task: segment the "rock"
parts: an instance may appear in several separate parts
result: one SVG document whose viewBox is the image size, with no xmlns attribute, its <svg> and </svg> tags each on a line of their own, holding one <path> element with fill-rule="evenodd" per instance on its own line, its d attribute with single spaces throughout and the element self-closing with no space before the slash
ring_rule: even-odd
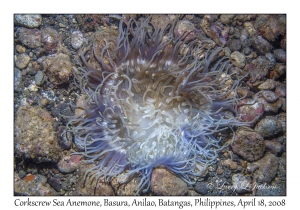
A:
<svg viewBox="0 0 300 210">
<path fill-rule="evenodd" d="M 22 69 L 26 68 L 30 60 L 30 57 L 25 53 L 21 53 L 23 54 L 16 55 L 15 60 L 15 65 L 18 69 Z"/>
<path fill-rule="evenodd" d="M 222 160 L 221 165 L 222 165 L 227 167 L 231 169 L 232 170 L 238 169 L 237 168 L 237 163 L 230 159 L 227 159 L 223 161 Z"/>
<path fill-rule="evenodd" d="M 249 99 L 243 99 L 241 102 L 241 104 L 238 109 L 238 114 L 240 119 L 241 119 L 245 122 L 251 122 L 251 124 L 255 124 L 258 120 L 263 114 L 265 110 L 264 106 L 263 104 L 259 102 L 255 102 L 255 100 Z"/>
<path fill-rule="evenodd" d="M 251 179 L 249 177 L 245 177 L 243 174 L 237 173 L 239 174 L 235 174 L 232 176 L 232 180 L 233 186 L 237 193 L 248 193 L 252 192 L 252 186 Z"/>
<path fill-rule="evenodd" d="M 34 177 L 32 180 L 26 181 L 26 179 L 22 179 L 19 177 L 17 172 L 15 172 L 14 177 L 14 192 L 19 195 L 28 196 L 54 196 L 59 195 L 58 193 L 47 184 L 47 178 L 41 175 L 37 174 L 38 175 L 33 175 Z"/>
<path fill-rule="evenodd" d="M 30 48 L 36 48 L 41 47 L 41 31 L 37 29 L 28 29 L 22 27 L 17 30 L 18 39 L 19 38 L 22 44 Z"/>
<path fill-rule="evenodd" d="M 15 47 L 17 52 L 20 53 L 25 53 L 26 52 L 26 48 L 20 45 L 16 45 Z"/>
<path fill-rule="evenodd" d="M 70 149 L 73 141 L 73 134 L 70 132 L 65 130 L 67 129 L 63 126 L 60 126 L 58 130 L 58 134 L 59 144 L 63 149 L 68 150 Z"/>
<path fill-rule="evenodd" d="M 79 179 L 78 177 L 79 182 L 76 185 L 72 195 L 77 196 L 89 196 L 93 195 L 94 196 L 114 196 L 115 194 L 113 189 L 111 185 L 101 178 L 97 179 L 90 176 L 93 174 L 88 173 L 85 178 L 85 176 L 86 172 L 93 167 L 95 167 L 95 164 L 89 164 L 84 161 L 82 161 L 82 162 L 79 166 Z"/>
<path fill-rule="evenodd" d="M 229 41 L 228 42 L 227 44 L 229 48 L 231 51 L 240 51 L 242 47 L 241 42 L 239 39 L 233 39 Z"/>
<path fill-rule="evenodd" d="M 186 195 L 188 191 L 188 188 L 186 183 L 182 180 L 171 173 L 168 170 L 164 169 L 157 168 L 153 170 L 151 178 L 151 190 L 155 195 L 159 195 L 163 196 L 167 195 L 170 196 L 170 195 L 175 196 Z"/>
<path fill-rule="evenodd" d="M 284 50 L 280 49 L 277 49 L 273 51 L 275 57 L 277 61 L 282 63 L 286 63 L 286 52 Z"/>
<path fill-rule="evenodd" d="M 138 188 L 139 182 L 140 184 L 141 178 L 139 177 L 134 177 L 128 182 L 124 184 L 119 185 L 119 186 L 116 193 L 119 196 L 131 196 L 136 194 L 139 189 Z M 143 194 L 143 192 L 141 191 L 138 193 Z"/>
<path fill-rule="evenodd" d="M 25 70 L 26 74 L 32 75 L 32 76 L 36 74 L 40 69 L 40 65 L 35 61 L 31 62 L 30 62 Z"/>
<path fill-rule="evenodd" d="M 72 64 L 69 56 L 61 53 L 58 53 L 54 58 L 49 56 L 43 58 L 41 62 L 43 63 L 44 68 L 46 68 L 46 74 L 49 78 L 52 83 L 56 85 L 64 83 L 68 81 L 70 76 L 72 75 Z"/>
<path fill-rule="evenodd" d="M 270 137 L 277 135 L 283 131 L 282 128 L 281 123 L 277 121 L 276 117 L 272 116 L 266 116 L 266 117 L 259 121 L 257 125 L 255 126 L 255 130 L 263 137 L 269 138 Z"/>
<path fill-rule="evenodd" d="M 175 30 L 174 28 L 174 33 L 176 37 L 180 37 L 185 35 L 183 34 L 187 34 L 184 39 L 186 41 L 190 41 L 195 39 L 197 30 L 195 29 L 194 24 L 186 20 L 180 20 L 176 25 Z"/>
<path fill-rule="evenodd" d="M 18 92 L 21 91 L 22 83 L 21 85 L 22 79 L 22 73 L 19 69 L 15 68 L 14 69 L 14 91 Z"/>
<path fill-rule="evenodd" d="M 230 59 L 234 66 L 241 68 L 243 68 L 245 65 L 245 56 L 239 52 L 237 51 L 236 51 L 232 53 L 230 57 Z"/>
<path fill-rule="evenodd" d="M 194 188 L 194 190 L 198 193 L 203 194 L 201 195 L 206 195 L 208 193 L 207 182 L 197 182 Z"/>
<path fill-rule="evenodd" d="M 261 84 L 258 86 L 258 89 L 263 90 L 271 90 L 275 88 L 276 86 L 276 82 L 272 79 L 268 79 L 266 80 Z"/>
<path fill-rule="evenodd" d="M 256 34 L 256 31 L 252 23 L 250 22 L 246 22 L 245 21 L 244 26 L 248 32 L 251 37 Z"/>
<path fill-rule="evenodd" d="M 267 140 L 264 141 L 266 146 L 267 151 L 269 151 L 274 154 L 276 155 L 282 151 L 282 146 L 279 142 Z"/>
<path fill-rule="evenodd" d="M 261 94 L 266 101 L 267 102 L 271 103 L 276 101 L 278 98 L 279 97 L 275 94 L 276 93 L 268 90 L 264 90 L 260 92 L 262 93 Z"/>
<path fill-rule="evenodd" d="M 54 120 L 51 116 L 49 112 L 43 109 L 38 108 L 21 106 L 18 110 L 16 115 L 15 128 L 15 152 L 18 156 L 26 158 L 30 158 L 38 162 L 43 162 L 56 161 L 60 158 L 61 154 L 61 150 L 58 145 L 58 141 L 56 137 L 53 125 Z"/>
<path fill-rule="evenodd" d="M 265 145 L 263 141 L 264 140 L 262 136 L 250 128 L 246 127 L 240 127 L 237 132 L 234 140 L 232 144 L 231 142 L 231 147 L 233 151 L 234 152 L 239 155 L 240 155 L 245 159 L 249 161 L 254 161 L 259 159 L 263 156 L 265 149 Z"/>
<path fill-rule="evenodd" d="M 57 52 L 57 48 L 60 42 L 60 37 L 58 33 L 54 28 L 50 27 L 47 27 L 41 30 L 41 40 L 44 46 L 43 49 L 47 52 L 51 54 L 55 53 Z"/>
<path fill-rule="evenodd" d="M 252 36 L 253 46 L 253 47 L 260 53 L 264 55 L 270 52 L 272 49 L 273 48 L 271 44 L 261 36 L 254 36 L 253 38 Z"/>
<path fill-rule="evenodd" d="M 227 24 L 231 22 L 232 20 L 236 15 L 226 14 L 224 14 L 220 16 L 220 19 L 223 24 Z"/>
<path fill-rule="evenodd" d="M 16 25 L 24 26 L 30 28 L 36 28 L 40 26 L 42 21 L 42 19 L 41 15 L 37 15 L 31 14 L 21 15 L 22 14 L 18 15 L 14 15 L 14 20 Z"/>
<path fill-rule="evenodd" d="M 278 168 L 278 159 L 275 155 L 271 153 L 267 153 L 263 158 L 253 163 L 254 164 L 258 166 L 258 168 L 255 172 L 254 174 L 254 178 L 257 182 L 262 183 L 267 183 L 271 182 L 274 177 L 276 176 Z"/>
<path fill-rule="evenodd" d="M 286 97 L 286 86 L 284 85 L 281 85 L 277 86 L 275 90 L 275 94 L 279 97 Z"/>
<path fill-rule="evenodd" d="M 81 31 L 73 31 L 71 37 L 71 44 L 73 48 L 77 50 L 78 49 L 80 48 L 83 42 L 83 33 L 82 35 Z"/>
<path fill-rule="evenodd" d="M 78 169 L 80 164 L 81 164 L 82 158 L 84 156 L 80 155 L 72 155 L 70 156 L 64 156 L 58 163 L 58 170 L 63 173 L 71 173 L 77 170 Z"/>
<path fill-rule="evenodd" d="M 44 74 L 42 71 L 38 71 L 35 76 L 35 83 L 37 86 L 41 86 L 43 84 L 45 75 Z"/>
<path fill-rule="evenodd" d="M 286 66 L 282 64 L 278 63 L 276 63 L 275 68 L 271 71 L 270 72 L 270 78 L 273 79 L 277 79 L 281 77 L 281 76 L 285 74 L 286 70 Z"/>
</svg>

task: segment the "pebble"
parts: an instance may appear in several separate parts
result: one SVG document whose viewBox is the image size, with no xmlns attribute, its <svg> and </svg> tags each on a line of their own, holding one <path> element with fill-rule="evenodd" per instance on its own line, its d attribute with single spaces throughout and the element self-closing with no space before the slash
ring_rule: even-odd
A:
<svg viewBox="0 0 300 210">
<path fill-rule="evenodd" d="M 32 84 L 28 87 L 29 91 L 33 92 L 37 92 L 38 91 L 38 87 L 37 89 L 36 85 Z"/>
<path fill-rule="evenodd" d="M 254 97 L 255 97 L 256 101 L 262 104 L 263 104 L 265 112 L 270 112 L 277 113 L 278 111 L 282 106 L 282 100 L 276 100 L 276 101 L 272 103 L 268 103 L 264 98 L 261 93 L 262 92 L 258 92 Z"/>
<path fill-rule="evenodd" d="M 55 58 L 49 56 L 45 57 L 44 58 L 42 62 L 45 69 L 46 66 L 46 74 L 52 83 L 56 85 L 61 84 L 68 81 L 70 76 L 72 75 L 72 64 L 69 56 L 65 54 L 60 53 L 56 55 Z"/>
<path fill-rule="evenodd" d="M 236 15 L 228 14 L 224 14 L 220 16 L 220 19 L 223 24 L 227 24 L 231 22 L 232 20 Z"/>
<path fill-rule="evenodd" d="M 263 141 L 265 142 L 266 147 L 267 151 L 269 151 L 274 154 L 276 155 L 282 151 L 283 145 L 282 147 L 281 143 L 274 141 L 268 140 Z"/>
<path fill-rule="evenodd" d="M 195 186 L 194 185 L 194 190 L 198 193 L 203 194 L 201 195 L 206 195 L 208 193 L 208 189 L 207 184 L 209 183 L 205 182 L 197 182 Z"/>
<path fill-rule="evenodd" d="M 15 152 L 19 157 L 30 158 L 38 162 L 49 162 L 51 161 L 56 162 L 60 158 L 61 154 L 61 150 L 58 145 L 58 141 L 55 135 L 52 135 L 55 133 L 53 125 L 54 120 L 51 115 L 48 111 L 40 108 L 21 106 L 18 110 L 16 116 L 14 145 L 15 143 Z"/>
<path fill-rule="evenodd" d="M 232 53 L 230 57 L 230 59 L 234 66 L 241 68 L 243 68 L 245 65 L 245 56 L 241 53 L 237 51 L 236 51 Z"/>
<path fill-rule="evenodd" d="M 248 32 L 251 37 L 256 34 L 256 31 L 252 23 L 250 22 L 246 22 L 245 21 L 244 26 Z"/>
<path fill-rule="evenodd" d="M 41 86 L 44 82 L 45 75 L 44 74 L 42 71 L 38 71 L 35 76 L 35 83 L 37 86 Z"/>
<path fill-rule="evenodd" d="M 268 152 L 263 158 L 253 163 L 254 164 L 258 166 L 258 169 L 255 171 L 254 176 L 255 180 L 259 182 L 260 183 L 267 183 L 271 182 L 274 177 L 276 176 L 278 168 L 278 163 L 279 161 L 277 157 L 273 154 Z"/>
<path fill-rule="evenodd" d="M 78 49 L 80 48 L 83 42 L 83 33 L 82 35 L 81 31 L 73 31 L 71 37 L 71 44 L 73 48 L 77 50 Z"/>
<path fill-rule="evenodd" d="M 17 52 L 20 53 L 25 53 L 26 52 L 26 48 L 20 45 L 16 45 L 16 47 L 15 47 Z"/>
<path fill-rule="evenodd" d="M 190 22 L 186 20 L 179 20 L 174 30 L 175 36 L 178 37 L 184 36 L 184 34 L 189 33 L 185 36 L 184 40 L 186 41 L 190 41 L 195 39 L 196 35 L 196 30 L 193 23 Z"/>
<path fill-rule="evenodd" d="M 263 137 L 267 138 L 272 137 L 276 135 L 277 135 L 283 131 L 281 123 L 277 121 L 276 117 L 272 116 L 266 116 L 266 117 L 259 121 L 257 125 L 255 126 L 255 130 Z"/>
<path fill-rule="evenodd" d="M 182 196 L 187 194 L 188 190 L 187 184 L 181 179 L 171 173 L 167 170 L 165 169 L 157 168 L 153 170 L 151 178 L 151 191 L 156 195 L 167 196 L 165 195 L 172 196 Z"/>
<path fill-rule="evenodd" d="M 15 68 L 14 69 L 14 91 L 18 91 L 17 92 L 21 91 L 22 74 L 22 73 L 19 69 Z"/>
<path fill-rule="evenodd" d="M 21 179 L 16 171 L 14 174 L 14 192 L 20 195 L 27 196 L 58 196 L 59 194 L 52 188 L 47 184 L 47 178 L 39 174 L 34 175 L 34 179 L 27 181 L 25 179 Z"/>
<path fill-rule="evenodd" d="M 79 165 L 78 179 L 78 183 L 76 185 L 72 195 L 77 196 L 92 196 L 90 195 L 99 196 L 114 196 L 115 194 L 113 189 L 112 186 L 103 179 L 99 178 L 101 179 L 96 180 L 89 174 L 85 177 L 87 170 L 92 169 L 90 168 L 95 167 L 95 164 L 88 164 L 82 161 L 82 164 Z"/>
<path fill-rule="evenodd" d="M 266 101 L 267 102 L 271 103 L 276 101 L 278 99 L 278 95 L 275 94 L 275 92 L 267 90 L 262 90 L 261 93 L 263 97 Z"/>
<path fill-rule="evenodd" d="M 286 97 L 286 86 L 284 85 L 278 85 L 275 90 L 275 94 L 279 97 Z"/>
<path fill-rule="evenodd" d="M 84 156 L 80 155 L 72 155 L 70 156 L 65 156 L 59 161 L 57 167 L 58 165 L 58 170 L 63 173 L 71 173 L 77 170 L 78 169 L 80 164 L 81 164 L 82 158 Z"/>
<path fill-rule="evenodd" d="M 264 55 L 270 52 L 272 49 L 273 48 L 271 44 L 261 36 L 255 36 L 253 37 L 252 38 L 252 43 L 254 48 L 260 53 Z"/>
<path fill-rule="evenodd" d="M 47 28 L 42 29 L 41 34 L 41 40 L 44 45 L 43 49 L 47 52 L 51 54 L 57 52 L 57 48 L 60 42 L 60 37 L 58 33 L 55 29 L 51 27 L 47 27 Z"/>
<path fill-rule="evenodd" d="M 275 89 L 275 88 L 277 84 L 275 80 L 273 79 L 268 79 L 266 80 L 261 84 L 258 86 L 258 89 L 263 90 L 270 90 Z"/>
<path fill-rule="evenodd" d="M 227 44 L 230 50 L 233 51 L 240 51 L 242 47 L 241 42 L 239 39 L 233 39 L 231 40 L 230 40 Z"/>
<path fill-rule="evenodd" d="M 243 99 L 241 103 L 242 104 L 238 109 L 239 118 L 240 118 L 245 122 L 252 122 L 254 125 L 263 114 L 265 110 L 264 105 L 260 102 L 255 102 L 255 100 L 251 99 Z"/>
<path fill-rule="evenodd" d="M 59 140 L 59 144 L 63 149 L 68 150 L 70 149 L 73 141 L 73 134 L 70 132 L 66 132 L 66 128 L 64 126 L 60 126 L 59 129 L 58 136 Z"/>
<path fill-rule="evenodd" d="M 280 49 L 277 49 L 273 51 L 275 57 L 277 61 L 282 63 L 286 63 L 286 52 L 284 50 Z"/>
<path fill-rule="evenodd" d="M 258 133 L 250 128 L 246 127 L 240 127 L 237 132 L 234 140 L 231 144 L 232 151 L 241 156 L 245 159 L 249 161 L 254 161 L 260 159 L 263 155 L 265 150 L 265 146 L 263 137 Z"/>
<path fill-rule="evenodd" d="M 278 79 L 279 78 L 286 73 L 286 66 L 280 63 L 276 63 L 275 68 L 271 71 L 270 72 L 270 78 L 274 79 Z"/>
<path fill-rule="evenodd" d="M 37 48 L 41 47 L 41 31 L 37 29 L 29 29 L 21 27 L 17 31 L 18 37 L 23 45 L 33 49 L 33 48 Z"/>
<path fill-rule="evenodd" d="M 26 74 L 33 75 L 34 75 L 40 70 L 40 66 L 35 60 L 34 62 L 30 62 L 25 70 Z"/>
<path fill-rule="evenodd" d="M 24 26 L 30 28 L 36 28 L 40 26 L 42 21 L 42 19 L 41 15 L 36 15 L 32 14 L 30 15 L 15 15 L 14 18 L 15 24 L 18 25 Z"/>
<path fill-rule="evenodd" d="M 15 56 L 15 64 L 18 69 L 22 69 L 26 68 L 29 63 L 30 59 L 30 57 L 25 53 L 21 53 L 23 54 L 19 54 Z"/>
<path fill-rule="evenodd" d="M 227 167 L 231 169 L 232 170 L 238 169 L 237 168 L 237 163 L 231 159 L 227 159 L 223 161 L 222 160 L 221 165 L 222 165 Z"/>
<path fill-rule="evenodd" d="M 252 192 L 252 187 L 251 178 L 249 177 L 245 177 L 243 174 L 239 173 L 238 174 L 234 174 L 232 177 L 232 184 L 237 193 L 248 193 Z"/>
</svg>

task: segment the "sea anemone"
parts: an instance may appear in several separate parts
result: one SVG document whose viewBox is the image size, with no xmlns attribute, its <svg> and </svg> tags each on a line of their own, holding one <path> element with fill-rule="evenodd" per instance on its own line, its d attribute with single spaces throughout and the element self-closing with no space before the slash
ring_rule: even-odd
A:
<svg viewBox="0 0 300 210">
<path fill-rule="evenodd" d="M 240 100 L 237 96 L 237 91 L 241 78 L 233 80 L 229 72 L 231 65 L 228 57 L 220 57 L 223 48 L 209 49 L 204 48 L 203 43 L 197 39 L 191 41 L 185 39 L 189 32 L 183 34 L 179 36 L 174 35 L 176 21 L 158 26 L 153 26 L 150 21 L 151 16 L 139 22 L 132 19 L 126 23 L 120 21 L 118 38 L 116 44 L 116 49 L 113 56 L 110 52 L 110 44 L 105 40 L 105 46 L 98 53 L 94 43 L 79 52 L 83 66 L 79 68 L 81 73 L 75 73 L 80 89 L 87 96 L 83 106 L 84 112 L 79 116 L 72 117 L 68 124 L 69 130 L 75 134 L 75 143 L 87 159 L 98 163 L 86 173 L 96 178 L 103 177 L 109 179 L 114 177 L 121 178 L 126 182 L 128 177 L 138 173 L 142 176 L 137 193 L 149 191 L 152 171 L 156 167 L 164 167 L 173 172 L 189 184 L 193 184 L 209 165 L 215 162 L 219 150 L 225 148 L 214 134 L 228 128 L 246 124 L 238 119 L 236 115 L 236 106 Z M 101 66 L 99 70 L 88 63 L 87 55 L 92 52 Z"/>
</svg>

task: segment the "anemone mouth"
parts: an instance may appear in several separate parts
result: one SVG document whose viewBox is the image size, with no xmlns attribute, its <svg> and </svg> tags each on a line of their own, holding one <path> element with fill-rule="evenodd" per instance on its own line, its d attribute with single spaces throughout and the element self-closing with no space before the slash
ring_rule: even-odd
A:
<svg viewBox="0 0 300 210">
<path fill-rule="evenodd" d="M 176 21 L 157 28 L 153 27 L 150 23 L 150 17 L 141 22 L 130 20 L 123 30 L 121 21 L 119 27 L 119 33 L 113 59 L 109 49 L 109 43 L 105 41 L 105 45 L 100 52 L 96 52 L 95 44 L 91 45 L 84 51 L 80 53 L 84 68 L 80 68 L 83 73 L 75 75 L 79 82 L 81 90 L 88 96 L 84 108 L 84 116 L 74 116 L 69 122 L 75 135 L 75 142 L 85 156 L 91 160 L 96 160 L 100 163 L 89 171 L 98 177 L 103 176 L 109 178 L 120 175 L 124 170 L 127 176 L 138 172 L 142 172 L 143 177 L 139 185 L 139 191 L 144 188 L 146 192 L 150 186 L 150 176 L 154 167 L 163 166 L 174 172 L 189 184 L 193 183 L 197 176 L 201 175 L 207 166 L 213 163 L 217 156 L 217 151 L 223 148 L 219 144 L 219 140 L 214 137 L 215 133 L 236 125 L 247 125 L 241 122 L 233 115 L 226 114 L 226 110 L 232 110 L 238 100 L 236 92 L 240 80 L 233 81 L 228 71 L 231 66 L 228 59 L 224 57 L 216 59 L 222 48 L 207 51 L 197 39 L 190 42 L 183 41 L 187 33 L 177 37 L 173 33 Z M 88 50 L 92 52 L 101 66 L 100 71 L 90 65 L 85 55 Z M 105 58 L 110 62 L 104 62 Z"/>
</svg>

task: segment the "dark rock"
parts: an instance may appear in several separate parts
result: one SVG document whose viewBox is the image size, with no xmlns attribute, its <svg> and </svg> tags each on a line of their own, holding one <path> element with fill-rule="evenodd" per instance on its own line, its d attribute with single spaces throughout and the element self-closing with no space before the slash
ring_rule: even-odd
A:
<svg viewBox="0 0 300 210">
<path fill-rule="evenodd" d="M 283 50 L 281 49 L 277 49 L 273 51 L 274 53 L 274 55 L 277 61 L 282 63 L 286 63 L 286 52 Z"/>
<path fill-rule="evenodd" d="M 246 127 L 240 127 L 237 132 L 234 140 L 231 144 L 232 149 L 235 153 L 240 155 L 245 159 L 249 161 L 253 161 L 257 160 L 263 156 L 265 149 L 265 145 L 263 141 L 263 137 L 250 128 Z"/>
<path fill-rule="evenodd" d="M 207 182 L 197 182 L 195 186 L 194 185 L 194 190 L 198 193 L 203 194 L 201 195 L 206 195 L 208 193 Z"/>
<path fill-rule="evenodd" d="M 267 116 L 261 120 L 255 127 L 255 129 L 261 136 L 266 137 L 271 137 L 277 135 L 283 131 L 282 126 L 280 122 L 278 122 L 277 118 L 273 116 Z"/>
<path fill-rule="evenodd" d="M 261 36 L 256 36 L 252 37 L 253 44 L 252 42 L 254 48 L 260 53 L 264 55 L 270 52 L 272 49 L 273 48 L 271 44 Z"/>
</svg>

